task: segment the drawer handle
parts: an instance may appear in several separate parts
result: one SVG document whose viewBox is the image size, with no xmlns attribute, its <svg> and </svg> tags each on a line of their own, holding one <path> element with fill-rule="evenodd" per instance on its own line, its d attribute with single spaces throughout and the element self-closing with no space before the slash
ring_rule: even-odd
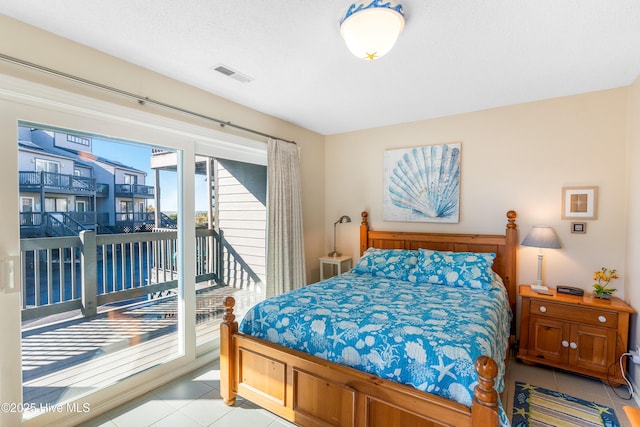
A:
<svg viewBox="0 0 640 427">
<path fill-rule="evenodd" d="M 544 306 L 540 306 L 539 309 L 540 312 L 545 313 L 547 310 L 548 309 Z"/>
<path fill-rule="evenodd" d="M 604 323 L 608 320 L 607 319 L 606 317 L 601 315 L 601 316 L 598 317 L 599 322 Z"/>
<path fill-rule="evenodd" d="M 577 348 L 577 344 L 575 342 L 571 342 L 570 345 L 570 346 L 572 349 L 576 349 Z"/>
<path fill-rule="evenodd" d="M 561 343 L 564 348 L 569 347 L 569 342 L 565 340 L 564 339 Z"/>
</svg>

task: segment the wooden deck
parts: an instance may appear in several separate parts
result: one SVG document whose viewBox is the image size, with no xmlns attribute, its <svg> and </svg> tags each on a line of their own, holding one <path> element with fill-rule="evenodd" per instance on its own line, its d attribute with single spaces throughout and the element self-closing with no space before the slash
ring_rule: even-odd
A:
<svg viewBox="0 0 640 427">
<path fill-rule="evenodd" d="M 34 327 L 22 332 L 23 398 L 24 403 L 47 404 L 61 403 L 114 383 L 135 373 L 170 360 L 178 354 L 177 315 L 177 297 L 170 296 L 153 302 L 145 302 L 102 313 L 92 318 L 80 318 L 63 321 L 52 325 Z M 230 294 L 235 298 L 240 309 L 236 314 L 240 317 L 253 305 L 264 297 L 256 291 L 223 286 L 196 295 L 196 334 L 198 344 L 217 336 L 223 312 L 222 300 Z"/>
</svg>

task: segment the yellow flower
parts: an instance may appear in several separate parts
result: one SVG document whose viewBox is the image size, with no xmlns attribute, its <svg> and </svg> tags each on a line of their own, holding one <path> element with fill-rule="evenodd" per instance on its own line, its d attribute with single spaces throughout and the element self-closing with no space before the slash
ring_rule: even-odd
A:
<svg viewBox="0 0 640 427">
<path fill-rule="evenodd" d="M 593 276 L 593 280 L 597 280 L 597 283 L 594 283 L 593 286 L 595 290 L 595 295 L 609 294 L 613 293 L 616 289 L 607 288 L 611 280 L 619 278 L 618 277 L 616 269 L 609 269 L 602 267 L 600 271 L 596 271 Z"/>
</svg>

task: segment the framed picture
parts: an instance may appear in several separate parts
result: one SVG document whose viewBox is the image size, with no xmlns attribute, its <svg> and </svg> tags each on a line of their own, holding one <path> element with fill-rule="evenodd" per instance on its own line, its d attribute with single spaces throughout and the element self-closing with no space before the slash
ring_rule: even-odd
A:
<svg viewBox="0 0 640 427">
<path fill-rule="evenodd" d="M 435 145 L 401 149 L 385 150 L 384 157 L 384 179 L 383 216 L 385 221 L 407 221 L 453 223 L 459 222 L 459 212 L 461 153 L 461 143 L 452 143 L 451 144 Z"/>
<path fill-rule="evenodd" d="M 584 222 L 572 222 L 571 225 L 571 233 L 578 234 L 586 234 L 586 223 Z"/>
<path fill-rule="evenodd" d="M 598 187 L 596 186 L 583 187 L 562 187 L 562 219 L 597 219 L 597 203 Z"/>
</svg>

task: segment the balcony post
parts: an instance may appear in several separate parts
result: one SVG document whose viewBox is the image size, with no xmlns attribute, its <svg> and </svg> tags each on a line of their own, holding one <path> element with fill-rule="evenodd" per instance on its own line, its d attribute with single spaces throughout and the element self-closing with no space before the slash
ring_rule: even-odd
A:
<svg viewBox="0 0 640 427">
<path fill-rule="evenodd" d="M 216 276 L 220 285 L 224 284 L 224 264 L 223 266 L 224 258 L 224 234 L 222 229 L 218 229 L 218 245 L 216 253 L 217 257 L 216 262 Z"/>
<path fill-rule="evenodd" d="M 96 236 L 95 232 L 88 230 L 80 231 L 81 249 L 81 258 L 82 310 L 84 317 L 91 317 L 97 315 L 97 263 Z"/>
<path fill-rule="evenodd" d="M 153 169 L 154 175 L 154 180 L 156 192 L 155 190 L 154 195 L 154 202 L 155 206 L 154 217 L 154 225 L 156 229 L 161 228 L 162 226 L 161 209 L 160 178 L 159 169 L 155 168 Z"/>
<path fill-rule="evenodd" d="M 44 173 L 42 170 L 40 173 L 40 188 L 39 186 L 40 194 L 40 212 L 46 212 L 45 203 L 45 180 Z"/>
</svg>

